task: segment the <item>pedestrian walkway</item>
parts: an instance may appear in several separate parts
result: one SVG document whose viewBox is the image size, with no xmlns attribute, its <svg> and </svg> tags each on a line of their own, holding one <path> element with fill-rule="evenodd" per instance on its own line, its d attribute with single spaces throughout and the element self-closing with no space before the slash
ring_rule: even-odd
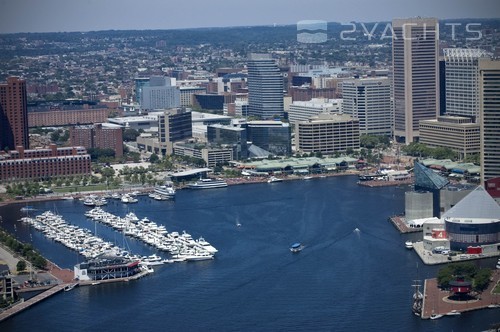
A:
<svg viewBox="0 0 500 332">
<path fill-rule="evenodd" d="M 479 309 L 498 310 L 498 308 L 490 309 L 487 307 L 500 304 L 500 294 L 494 294 L 493 291 L 500 279 L 500 271 L 498 270 L 493 271 L 492 280 L 488 288 L 474 299 L 467 301 L 453 301 L 448 299 L 450 292 L 441 290 L 438 286 L 436 278 L 432 279 L 425 279 L 424 296 L 422 312 L 422 319 L 429 319 L 432 314 L 438 314 L 445 315 L 453 310 L 460 312 L 470 311 Z"/>
<path fill-rule="evenodd" d="M 56 294 L 63 290 L 66 286 L 66 284 L 61 284 L 53 287 L 33 297 L 28 300 L 14 306 L 0 313 L 0 322 L 14 315 L 27 309 L 31 306 L 48 298 L 51 296 Z"/>
</svg>

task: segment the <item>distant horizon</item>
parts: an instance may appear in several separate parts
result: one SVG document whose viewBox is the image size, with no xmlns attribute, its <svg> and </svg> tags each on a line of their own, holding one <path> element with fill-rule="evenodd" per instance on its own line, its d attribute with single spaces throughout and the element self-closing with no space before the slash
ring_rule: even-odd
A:
<svg viewBox="0 0 500 332">
<path fill-rule="evenodd" d="M 293 25 L 302 20 L 317 20 L 342 23 L 351 22 L 388 22 L 395 18 L 424 17 L 434 17 L 440 20 L 468 19 L 500 19 L 498 0 L 478 0 L 473 3 L 469 0 L 421 0 L 417 2 L 406 2 L 402 4 L 400 0 L 309 0 L 306 4 L 300 1 L 278 0 L 227 1 L 223 0 L 192 0 L 188 2 L 172 2 L 161 0 L 144 0 L 140 2 L 133 0 L 82 0 L 78 1 L 56 0 L 45 0 L 41 2 L 34 0 L 0 0 L 0 34 L 76 32 L 144 30 L 174 30 L 266 26 L 284 26 Z"/>
<path fill-rule="evenodd" d="M 266 27 L 292 27 L 296 25 L 296 21 L 295 23 L 271 24 L 238 25 L 218 26 L 183 27 L 179 28 L 124 28 L 122 29 L 114 28 L 94 30 L 54 31 L 39 31 L 35 32 L 31 31 L 17 32 L 7 32 L 5 33 L 0 31 L 0 35 L 30 34 L 46 34 L 69 33 L 91 33 L 96 32 L 119 31 L 164 31 L 187 30 L 219 29 L 243 28 Z M 347 22 L 331 21 L 327 21 L 327 24 L 337 24 L 344 25 L 352 22 L 355 23 L 363 23 L 370 24 L 378 22 L 379 23 L 383 23 L 392 22 L 393 19 L 398 19 L 404 17 L 396 17 L 390 20 L 368 21 L 360 21 L 354 20 Z M 490 20 L 500 20 L 500 15 L 499 17 L 483 18 L 470 18 L 466 17 L 460 18 L 436 18 L 440 21 L 450 21 L 477 20 L 481 21 Z M 426 19 L 431 17 L 422 17 Z"/>
</svg>

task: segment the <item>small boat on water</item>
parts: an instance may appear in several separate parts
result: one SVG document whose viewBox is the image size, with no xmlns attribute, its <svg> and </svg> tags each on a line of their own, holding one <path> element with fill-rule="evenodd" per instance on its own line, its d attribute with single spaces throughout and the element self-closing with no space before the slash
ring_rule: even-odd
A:
<svg viewBox="0 0 500 332">
<path fill-rule="evenodd" d="M 408 249 L 413 249 L 413 242 L 411 241 L 406 241 L 405 243 L 405 247 Z"/>
<path fill-rule="evenodd" d="M 78 283 L 72 283 L 74 284 L 69 284 L 64 287 L 64 291 L 70 291 L 76 287 L 77 285 L 78 287 Z"/>
<path fill-rule="evenodd" d="M 36 209 L 34 207 L 30 206 L 26 206 L 24 207 L 23 207 L 19 210 L 22 212 L 27 212 L 36 211 Z"/>
<path fill-rule="evenodd" d="M 453 310 L 445 314 L 448 316 L 454 316 L 461 315 L 461 313 L 460 312 L 456 310 Z"/>
<path fill-rule="evenodd" d="M 304 247 L 300 242 L 295 242 L 297 243 L 293 243 L 290 247 L 291 248 L 289 248 L 291 252 L 296 253 L 300 252 Z"/>
<path fill-rule="evenodd" d="M 444 316 L 441 314 L 437 314 L 433 313 L 430 315 L 430 319 L 433 320 L 438 319 Z"/>
</svg>

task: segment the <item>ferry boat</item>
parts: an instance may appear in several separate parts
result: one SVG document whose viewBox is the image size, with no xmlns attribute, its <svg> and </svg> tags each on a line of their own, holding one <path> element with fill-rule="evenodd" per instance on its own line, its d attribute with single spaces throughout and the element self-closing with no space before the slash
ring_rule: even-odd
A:
<svg viewBox="0 0 500 332">
<path fill-rule="evenodd" d="M 188 188 L 193 189 L 204 189 L 221 188 L 226 187 L 228 186 L 226 182 L 224 180 L 220 179 L 214 179 L 209 178 L 205 179 L 201 179 L 195 182 L 188 185 Z"/>
<path fill-rule="evenodd" d="M 156 186 L 154 189 L 154 193 L 157 194 L 158 194 L 164 197 L 174 198 L 176 193 L 174 188 L 171 186 L 162 185 L 160 186 Z"/>
<path fill-rule="evenodd" d="M 299 252 L 303 249 L 303 245 L 299 242 L 295 243 L 293 243 L 290 247 L 290 251 L 294 253 L 298 253 Z"/>
</svg>

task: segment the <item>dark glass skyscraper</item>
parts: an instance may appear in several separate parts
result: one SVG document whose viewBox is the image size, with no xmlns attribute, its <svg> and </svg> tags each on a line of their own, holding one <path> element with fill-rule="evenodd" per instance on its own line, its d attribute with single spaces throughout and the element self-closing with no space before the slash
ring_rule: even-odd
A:
<svg viewBox="0 0 500 332">
<path fill-rule="evenodd" d="M 248 69 L 249 116 L 254 116 L 261 119 L 272 119 L 278 117 L 284 116 L 283 92 L 283 78 L 277 65 L 269 54 L 250 54 L 247 65 Z"/>
</svg>

